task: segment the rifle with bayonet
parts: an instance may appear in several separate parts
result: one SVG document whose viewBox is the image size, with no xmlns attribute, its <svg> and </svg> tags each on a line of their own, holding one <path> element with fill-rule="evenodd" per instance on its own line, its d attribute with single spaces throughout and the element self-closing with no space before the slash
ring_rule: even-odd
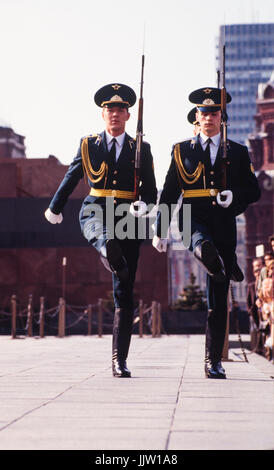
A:
<svg viewBox="0 0 274 470">
<path fill-rule="evenodd" d="M 221 139 L 222 161 L 222 168 L 221 189 L 222 191 L 226 189 L 227 184 L 226 179 L 227 157 L 227 111 L 226 113 L 227 96 L 225 84 L 225 45 L 223 45 L 222 50 L 222 61 L 221 84 Z"/>
<path fill-rule="evenodd" d="M 136 136 L 136 142 L 135 165 L 135 201 L 139 200 L 140 173 L 141 161 L 141 150 L 143 139 L 143 89 L 144 67 L 144 63 L 145 59 L 144 54 L 142 56 L 141 75 L 140 92 L 138 112 L 138 116 Z"/>
</svg>

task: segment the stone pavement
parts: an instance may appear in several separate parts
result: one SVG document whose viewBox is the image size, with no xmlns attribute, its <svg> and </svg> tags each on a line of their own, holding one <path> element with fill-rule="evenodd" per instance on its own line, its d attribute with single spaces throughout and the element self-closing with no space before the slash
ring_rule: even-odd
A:
<svg viewBox="0 0 274 470">
<path fill-rule="evenodd" d="M 274 448 L 274 366 L 264 358 L 248 351 L 247 357 L 249 362 L 245 362 L 235 336 L 230 335 L 229 361 L 223 363 L 227 373 L 227 380 L 205 379 L 203 369 L 204 335 L 174 335 L 157 338 L 133 336 L 128 364 L 132 372 L 132 379 L 112 378 L 110 361 L 111 355 L 111 335 L 100 338 L 93 336 L 80 336 L 12 339 L 8 336 L 0 336 L 0 450 L 9 450 L 186 450 L 270 450 Z"/>
</svg>

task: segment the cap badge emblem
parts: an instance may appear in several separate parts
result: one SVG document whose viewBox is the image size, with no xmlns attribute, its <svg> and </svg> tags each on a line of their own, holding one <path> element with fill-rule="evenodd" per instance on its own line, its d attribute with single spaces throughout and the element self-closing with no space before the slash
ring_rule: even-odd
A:
<svg viewBox="0 0 274 470">
<path fill-rule="evenodd" d="M 117 84 L 111 86 L 113 87 L 116 92 L 121 86 Z"/>
<path fill-rule="evenodd" d="M 111 101 L 116 102 L 122 102 L 123 100 L 119 95 L 115 95 L 111 97 L 110 101 L 113 102 Z"/>
<path fill-rule="evenodd" d="M 209 105 L 214 105 L 215 104 L 213 100 L 211 99 L 208 99 L 204 100 L 202 104 Z"/>
<path fill-rule="evenodd" d="M 207 88 L 203 90 L 205 94 L 210 94 L 212 91 L 212 89 Z"/>
</svg>

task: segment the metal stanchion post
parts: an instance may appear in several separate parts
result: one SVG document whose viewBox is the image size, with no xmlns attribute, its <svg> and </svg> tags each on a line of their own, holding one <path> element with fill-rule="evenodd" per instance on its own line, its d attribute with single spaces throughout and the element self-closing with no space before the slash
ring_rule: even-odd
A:
<svg viewBox="0 0 274 470">
<path fill-rule="evenodd" d="M 88 307 L 87 311 L 88 317 L 88 335 L 91 335 L 92 333 L 92 305 L 89 304 Z"/>
<path fill-rule="evenodd" d="M 62 298 L 65 299 L 66 283 L 66 272 L 67 258 L 65 257 L 63 257 L 62 262 Z"/>
<path fill-rule="evenodd" d="M 30 293 L 29 298 L 27 312 L 27 327 L 28 335 L 30 338 L 33 334 L 32 322 L 33 318 L 32 301 L 32 296 Z"/>
<path fill-rule="evenodd" d="M 159 302 L 157 305 L 158 309 L 157 307 L 157 336 L 160 337 L 161 335 L 161 305 Z"/>
<path fill-rule="evenodd" d="M 139 303 L 139 337 L 143 337 L 143 302 L 140 298 Z"/>
<path fill-rule="evenodd" d="M 44 297 L 40 297 L 40 337 L 43 338 L 44 336 Z"/>
<path fill-rule="evenodd" d="M 226 328 L 225 339 L 222 354 L 222 359 L 223 361 L 227 361 L 229 360 L 228 356 L 229 346 L 229 323 L 230 325 L 229 318 L 229 313 L 230 309 L 229 300 L 229 294 L 227 297 L 227 319 Z"/>
<path fill-rule="evenodd" d="M 58 337 L 64 337 L 65 335 L 65 300 L 62 298 L 60 298 L 59 301 L 59 310 L 58 333 Z"/>
<path fill-rule="evenodd" d="M 152 337 L 155 337 L 156 335 L 156 324 L 157 308 L 157 302 L 153 301 L 152 304 Z"/>
<path fill-rule="evenodd" d="M 13 339 L 16 338 L 16 313 L 17 308 L 16 301 L 16 295 L 12 295 L 11 300 L 11 336 Z"/>
<path fill-rule="evenodd" d="M 98 336 L 101 337 L 102 337 L 102 315 L 103 317 L 102 304 L 103 300 L 101 299 L 99 299 L 98 302 L 98 313 L 97 317 L 98 325 Z"/>
</svg>

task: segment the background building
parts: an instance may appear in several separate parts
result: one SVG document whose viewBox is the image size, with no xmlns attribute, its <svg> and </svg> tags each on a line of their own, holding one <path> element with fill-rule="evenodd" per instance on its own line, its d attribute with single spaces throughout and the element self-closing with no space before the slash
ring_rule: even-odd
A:
<svg viewBox="0 0 274 470">
<path fill-rule="evenodd" d="M 250 24 L 239 24 L 221 25 L 216 47 L 217 51 L 216 57 L 217 63 L 217 70 L 222 70 L 222 38 L 225 38 L 226 51 L 225 58 L 225 72 L 226 87 L 228 91 L 232 96 L 232 101 L 228 106 L 229 125 L 228 132 L 228 137 L 240 143 L 245 144 L 249 133 L 254 130 L 254 116 L 256 113 L 256 99 L 258 84 L 268 80 L 274 68 L 274 23 L 254 23 Z"/>
<path fill-rule="evenodd" d="M 265 251 L 271 251 L 268 240 L 270 236 L 274 234 L 274 72 L 271 73 L 270 79 L 265 82 L 258 85 L 258 89 L 256 102 L 255 125 L 255 130 L 249 134 L 248 142 L 251 156 L 258 179 L 261 190 L 261 197 L 259 201 L 249 207 L 245 214 L 246 222 L 246 236 L 247 258 L 247 278 L 249 281 L 253 280 L 252 269 L 252 260 L 256 255 L 256 245 L 264 245 Z"/>
<path fill-rule="evenodd" d="M 3 120 L 0 119 L 0 158 L 13 158 L 11 159 L 20 158 L 26 158 L 25 151 L 25 145 L 24 143 L 25 137 L 15 133 L 9 124 Z"/>
</svg>

